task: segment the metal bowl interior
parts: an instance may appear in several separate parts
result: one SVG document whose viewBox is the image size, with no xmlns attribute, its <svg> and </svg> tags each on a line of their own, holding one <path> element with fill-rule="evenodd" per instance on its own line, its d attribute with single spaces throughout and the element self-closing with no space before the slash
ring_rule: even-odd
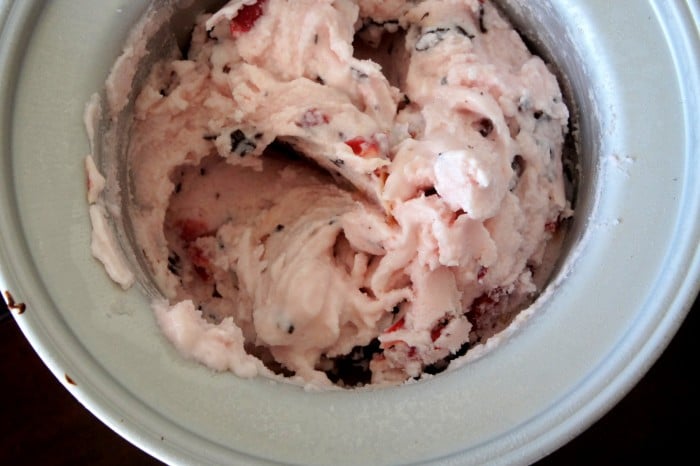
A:
<svg viewBox="0 0 700 466">
<path fill-rule="evenodd" d="M 694 125 L 700 115 L 699 8 L 695 2 L 650 0 L 630 6 L 625 2 L 554 0 L 535 2 L 509 0 L 500 2 L 516 23 L 566 76 L 579 113 L 581 183 L 567 253 L 546 293 L 534 304 L 533 317 L 502 346 L 476 362 L 424 382 L 388 389 L 310 393 L 294 386 L 261 379 L 243 380 L 228 374 L 216 374 L 181 358 L 159 333 L 142 289 L 119 290 L 90 255 L 82 157 L 90 151 L 82 122 L 83 105 L 102 85 L 130 29 L 146 8 L 146 1 L 104 0 L 97 9 L 91 1 L 49 2 L 0 2 L 0 100 L 3 104 L 0 116 L 0 291 L 27 305 L 25 313 L 14 315 L 26 336 L 54 374 L 78 400 L 113 429 L 144 450 L 165 461 L 209 464 L 244 463 L 401 463 L 449 460 L 463 464 L 531 462 L 556 448 L 595 421 L 627 392 L 659 355 L 680 324 L 697 291 L 700 278 L 700 226 L 696 214 L 700 205 L 700 141 Z"/>
</svg>

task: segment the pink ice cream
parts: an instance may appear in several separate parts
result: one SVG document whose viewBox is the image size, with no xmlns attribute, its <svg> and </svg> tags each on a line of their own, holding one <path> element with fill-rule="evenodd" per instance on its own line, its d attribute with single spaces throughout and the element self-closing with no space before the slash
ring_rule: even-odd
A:
<svg viewBox="0 0 700 466">
<path fill-rule="evenodd" d="M 532 276 L 541 268 L 544 251 L 561 220 L 570 215 L 562 174 L 562 148 L 569 117 L 556 79 L 541 59 L 532 55 L 512 27 L 488 1 L 260 0 L 233 0 L 216 13 L 198 16 L 187 56 L 157 64 L 137 98 L 128 157 L 132 183 L 130 212 L 134 233 L 164 298 L 153 305 L 164 335 L 185 355 L 216 370 L 230 370 L 245 378 L 261 374 L 319 387 L 395 384 L 444 370 L 448 363 L 506 327 L 538 290 Z"/>
</svg>

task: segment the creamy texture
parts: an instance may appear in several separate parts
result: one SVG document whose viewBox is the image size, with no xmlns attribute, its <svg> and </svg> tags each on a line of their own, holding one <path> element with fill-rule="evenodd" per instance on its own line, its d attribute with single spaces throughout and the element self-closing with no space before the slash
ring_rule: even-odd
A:
<svg viewBox="0 0 700 466">
<path fill-rule="evenodd" d="M 153 304 L 163 332 L 183 354 L 217 370 L 231 370 L 240 376 L 271 375 L 315 386 L 397 383 L 443 370 L 449 362 L 504 328 L 537 290 L 532 275 L 541 265 L 547 243 L 570 212 L 564 192 L 561 157 L 568 116 L 557 81 L 540 58 L 532 56 L 514 30 L 489 2 L 474 0 L 434 1 L 232 1 L 217 12 L 199 16 L 186 57 L 156 64 L 136 101 L 128 156 L 132 184 L 130 213 L 135 237 L 165 298 Z"/>
</svg>

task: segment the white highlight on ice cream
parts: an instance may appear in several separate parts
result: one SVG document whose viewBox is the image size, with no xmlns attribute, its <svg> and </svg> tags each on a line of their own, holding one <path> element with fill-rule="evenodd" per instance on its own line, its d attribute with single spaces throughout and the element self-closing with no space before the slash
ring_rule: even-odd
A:
<svg viewBox="0 0 700 466">
<path fill-rule="evenodd" d="M 453 210 L 462 209 L 471 218 L 478 220 L 483 220 L 494 216 L 497 212 L 508 187 L 508 183 L 511 175 L 509 163 L 504 166 L 503 158 L 494 156 L 488 153 L 477 151 L 471 153 L 465 150 L 444 151 L 437 159 L 434 166 L 436 180 L 435 187 L 437 191 Z"/>
</svg>

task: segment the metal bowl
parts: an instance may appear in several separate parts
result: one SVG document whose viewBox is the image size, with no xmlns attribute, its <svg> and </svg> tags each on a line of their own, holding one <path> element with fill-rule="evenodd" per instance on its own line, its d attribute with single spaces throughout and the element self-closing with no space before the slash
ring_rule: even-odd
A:
<svg viewBox="0 0 700 466">
<path fill-rule="evenodd" d="M 537 2 L 506 0 L 499 3 L 540 52 L 558 67 L 567 83 L 579 117 L 580 187 L 567 253 L 546 292 L 534 303 L 532 318 L 495 351 L 463 367 L 427 381 L 388 389 L 310 393 L 294 386 L 262 379 L 244 380 L 229 374 L 217 374 L 181 358 L 160 334 L 143 291 L 137 288 L 125 293 L 112 283 L 91 255 L 82 158 L 90 151 L 82 120 L 84 104 L 102 85 L 129 31 L 145 9 L 147 2 L 118 0 L 54 2 L 0 1 L 0 238 L 0 292 L 13 299 L 15 319 L 44 362 L 73 395 L 106 424 L 139 447 L 165 462 L 209 464 L 278 462 L 312 464 L 443 462 L 464 464 L 532 462 L 559 447 L 603 415 L 641 378 L 675 333 L 700 287 L 700 137 L 695 125 L 700 117 L 700 6 L 693 0 L 603 1 L 544 0 Z"/>
</svg>

